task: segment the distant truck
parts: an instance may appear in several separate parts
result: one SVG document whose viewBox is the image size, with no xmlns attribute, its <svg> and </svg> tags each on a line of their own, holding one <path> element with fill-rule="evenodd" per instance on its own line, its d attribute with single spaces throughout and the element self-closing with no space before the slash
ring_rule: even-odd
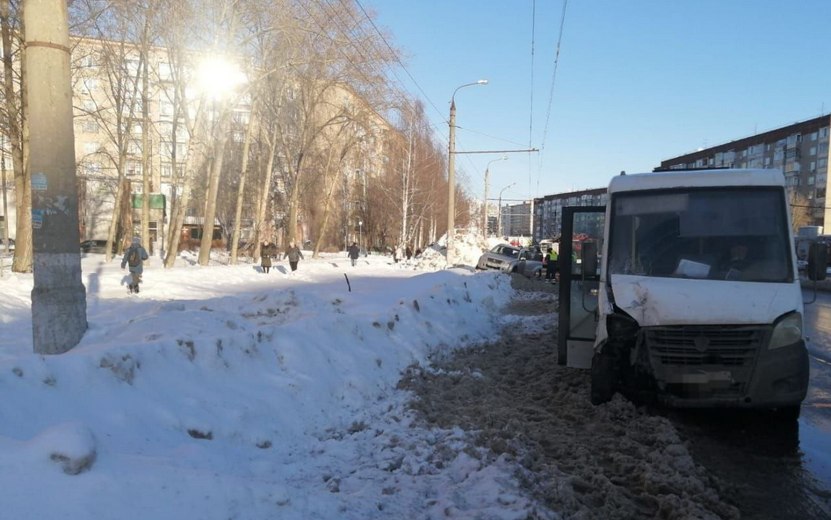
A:
<svg viewBox="0 0 831 520">
<path fill-rule="evenodd" d="M 778 170 L 716 170 L 680 171 L 614 176 L 608 187 L 608 206 L 564 208 L 559 260 L 561 273 L 558 358 L 560 363 L 591 369 L 591 400 L 595 405 L 609 400 L 617 390 L 631 398 L 680 407 L 723 407 L 773 409 L 788 418 L 797 417 L 808 386 L 808 356 L 803 333 L 803 304 L 784 178 Z M 825 248 L 812 248 L 807 267 L 811 279 L 825 279 Z"/>
</svg>

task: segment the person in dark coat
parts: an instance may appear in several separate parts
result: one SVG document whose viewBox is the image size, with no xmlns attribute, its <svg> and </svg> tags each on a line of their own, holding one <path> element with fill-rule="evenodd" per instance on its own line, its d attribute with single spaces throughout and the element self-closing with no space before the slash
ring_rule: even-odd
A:
<svg viewBox="0 0 831 520">
<path fill-rule="evenodd" d="M 261 266 L 265 274 L 269 273 L 270 268 L 272 265 L 273 248 L 269 241 L 265 241 L 261 247 Z"/>
<path fill-rule="evenodd" d="M 285 255 L 289 262 L 290 266 L 292 272 L 296 270 L 300 259 L 304 258 L 300 249 L 294 242 L 291 242 L 289 246 L 286 250 Z"/>
<path fill-rule="evenodd" d="M 356 265 L 356 262 L 360 255 L 360 249 L 354 241 L 348 249 L 348 256 L 351 260 L 352 267 Z"/>
<path fill-rule="evenodd" d="M 129 288 L 130 293 L 139 293 L 139 284 L 142 282 L 143 262 L 149 258 L 147 251 L 141 245 L 141 241 L 139 237 L 133 237 L 131 245 L 125 252 L 121 264 L 121 268 L 129 267 L 129 271 L 131 276 L 131 281 Z"/>
<path fill-rule="evenodd" d="M 412 248 L 411 250 L 410 246 L 407 246 L 405 251 L 405 255 L 408 261 L 409 260 L 410 260 L 412 256 Z"/>
</svg>

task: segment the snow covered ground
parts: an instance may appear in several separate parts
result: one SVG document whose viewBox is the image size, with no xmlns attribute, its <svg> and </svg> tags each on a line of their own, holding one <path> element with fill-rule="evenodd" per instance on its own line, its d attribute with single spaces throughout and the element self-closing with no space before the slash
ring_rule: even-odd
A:
<svg viewBox="0 0 831 520">
<path fill-rule="evenodd" d="M 283 260 L 267 275 L 251 264 L 196 266 L 194 257 L 184 255 L 174 269 L 163 269 L 158 258 L 150 259 L 140 295 L 128 295 L 125 270 L 93 253 L 82 258 L 89 328 L 80 344 L 64 355 L 44 356 L 33 354 L 30 304 L 32 276 L 4 272 L 0 284 L 0 509 L 2 518 L 77 519 L 308 519 L 439 518 L 454 510 L 456 518 L 524 518 L 539 508 L 519 487 L 512 462 L 501 459 L 485 465 L 474 455 L 462 430 L 416 428 L 407 404 L 411 394 L 396 388 L 403 373 L 411 366 L 429 366 L 431 355 L 489 340 L 501 329 L 500 311 L 514 294 L 507 276 L 461 268 L 443 269 L 441 255 L 429 250 L 419 262 L 393 264 L 390 257 L 369 255 L 352 268 L 345 254 L 303 260 L 294 274 Z M 472 264 L 482 247 L 472 242 L 462 257 Z"/>
</svg>

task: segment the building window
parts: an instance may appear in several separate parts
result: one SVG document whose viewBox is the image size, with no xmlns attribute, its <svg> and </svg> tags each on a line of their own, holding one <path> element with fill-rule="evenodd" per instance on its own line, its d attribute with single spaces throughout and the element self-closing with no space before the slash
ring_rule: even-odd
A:
<svg viewBox="0 0 831 520">
<path fill-rule="evenodd" d="M 824 199 L 826 194 L 826 188 L 817 188 L 816 191 L 816 195 L 815 195 L 817 199 Z"/>
<path fill-rule="evenodd" d="M 815 179 L 813 176 L 809 176 L 807 179 L 807 185 L 811 186 L 814 185 L 815 181 Z"/>
<path fill-rule="evenodd" d="M 827 140 L 828 138 L 829 127 L 824 127 L 819 130 L 819 138 L 822 140 Z"/>
<path fill-rule="evenodd" d="M 162 177 L 170 177 L 172 174 L 172 164 L 169 162 L 162 162 L 161 165 L 161 169 L 160 173 Z"/>
<path fill-rule="evenodd" d="M 99 149 L 99 143 L 95 142 L 86 142 L 88 143 L 84 143 L 84 151 L 85 155 L 89 155 L 97 153 Z"/>
<path fill-rule="evenodd" d="M 812 141 L 816 141 L 818 136 L 817 132 L 812 132 L 810 136 L 810 140 Z"/>
<path fill-rule="evenodd" d="M 169 140 L 162 140 L 160 144 L 160 156 L 164 159 L 170 160 L 173 156 L 173 142 Z"/>
<path fill-rule="evenodd" d="M 87 175 L 96 175 L 101 173 L 101 165 L 96 162 L 92 162 L 85 164 L 85 171 Z"/>
<path fill-rule="evenodd" d="M 93 69 L 97 67 L 96 58 L 94 54 L 90 53 L 82 57 L 80 65 L 84 68 L 88 68 Z"/>
<path fill-rule="evenodd" d="M 127 152 L 131 155 L 142 155 L 142 148 L 141 141 L 137 140 L 131 140 L 128 144 L 128 148 Z"/>
<path fill-rule="evenodd" d="M 247 125 L 249 121 L 250 117 L 250 112 L 239 111 L 235 111 L 233 114 L 233 120 L 235 124 L 242 125 Z"/>
<path fill-rule="evenodd" d="M 127 72 L 132 77 L 137 77 L 138 75 L 140 65 L 140 61 L 134 58 L 130 58 L 125 60 Z"/>
<path fill-rule="evenodd" d="M 141 162 L 137 161 L 127 161 L 126 166 L 126 175 L 131 176 L 138 176 L 142 174 Z"/>
<path fill-rule="evenodd" d="M 169 100 L 161 99 L 159 104 L 160 116 L 165 119 L 168 120 L 172 119 L 174 111 L 174 107 L 173 103 Z"/>
<path fill-rule="evenodd" d="M 164 137 L 168 137 L 172 136 L 173 132 L 173 122 L 159 122 L 158 127 L 160 135 Z"/>
<path fill-rule="evenodd" d="M 94 78 L 86 78 L 82 80 L 82 94 L 90 94 L 98 89 L 98 80 Z"/>
<path fill-rule="evenodd" d="M 97 121 L 91 120 L 87 120 L 83 122 L 82 130 L 86 133 L 99 133 L 99 125 Z"/>
<path fill-rule="evenodd" d="M 173 74 L 172 76 L 172 71 L 170 63 L 164 62 L 159 62 L 159 79 L 163 81 L 167 81 L 172 80 Z"/>
</svg>

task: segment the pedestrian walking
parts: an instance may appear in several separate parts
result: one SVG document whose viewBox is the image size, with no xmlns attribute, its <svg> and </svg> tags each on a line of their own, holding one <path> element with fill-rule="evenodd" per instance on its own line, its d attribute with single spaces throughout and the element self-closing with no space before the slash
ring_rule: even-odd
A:
<svg viewBox="0 0 831 520">
<path fill-rule="evenodd" d="M 121 268 L 129 267 L 131 281 L 129 288 L 130 293 L 139 293 L 139 285 L 142 281 L 143 264 L 149 257 L 147 251 L 142 247 L 140 238 L 136 236 L 132 240 L 130 247 L 125 252 L 121 264 Z"/>
<path fill-rule="evenodd" d="M 409 247 L 411 246 L 407 246 L 405 250 L 405 253 L 407 260 L 410 260 L 412 256 L 412 249 Z"/>
<path fill-rule="evenodd" d="M 298 264 L 299 260 L 304 258 L 300 249 L 294 242 L 291 242 L 286 250 L 285 255 L 287 257 L 292 272 L 296 271 Z"/>
<path fill-rule="evenodd" d="M 274 255 L 273 246 L 270 242 L 266 240 L 261 247 L 261 266 L 264 273 L 269 273 L 270 268 L 272 265 L 272 256 Z"/>
<path fill-rule="evenodd" d="M 348 256 L 351 260 L 351 265 L 354 266 L 356 265 L 356 262 L 360 255 L 360 249 L 354 241 L 348 249 Z"/>
</svg>

